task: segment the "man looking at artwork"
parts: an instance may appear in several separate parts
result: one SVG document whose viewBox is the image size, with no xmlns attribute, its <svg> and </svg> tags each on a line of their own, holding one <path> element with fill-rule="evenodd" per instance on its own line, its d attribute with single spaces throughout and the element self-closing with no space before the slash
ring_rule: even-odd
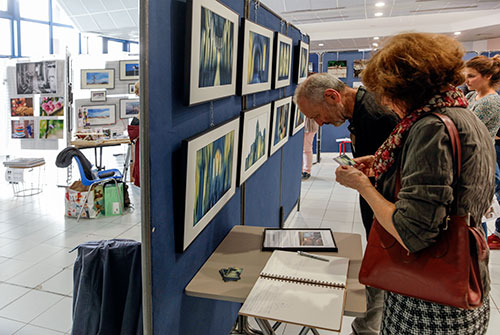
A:
<svg viewBox="0 0 500 335">
<path fill-rule="evenodd" d="M 374 154 L 378 148 L 390 134 L 399 119 L 396 114 L 378 102 L 373 94 L 369 92 L 362 86 L 356 89 L 348 87 L 341 81 L 329 73 L 320 73 L 309 76 L 295 91 L 294 101 L 305 116 L 316 121 L 320 127 L 324 124 L 332 124 L 337 127 L 341 126 L 345 121 L 349 121 L 349 128 L 352 144 L 353 156 L 358 157 Z M 365 317 L 357 317 L 352 324 L 353 333 L 357 335 L 378 334 L 380 326 L 384 298 L 382 291 L 367 286 L 366 292 L 367 298 L 367 312 Z M 359 196 L 361 215 L 367 238 L 373 221 L 373 212 L 365 200 Z"/>
</svg>

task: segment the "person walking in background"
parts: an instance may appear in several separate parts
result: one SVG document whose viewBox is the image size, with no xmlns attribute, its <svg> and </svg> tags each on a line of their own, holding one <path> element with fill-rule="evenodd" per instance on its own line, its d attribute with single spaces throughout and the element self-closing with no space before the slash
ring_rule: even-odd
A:
<svg viewBox="0 0 500 335">
<path fill-rule="evenodd" d="M 306 117 L 305 121 L 304 130 L 304 137 L 303 158 L 302 179 L 306 180 L 311 177 L 311 172 L 313 156 L 313 146 L 312 148 L 314 138 L 319 128 L 318 124 L 312 119 Z"/>
<path fill-rule="evenodd" d="M 466 62 L 465 68 L 466 78 L 466 85 L 471 92 L 466 95 L 470 108 L 486 126 L 493 141 L 495 141 L 495 137 L 500 128 L 500 97 L 496 91 L 500 85 L 500 55 L 490 58 L 484 56 L 478 56 L 473 58 Z M 495 223 L 495 231 L 487 238 L 490 249 L 500 249 L 500 216 Z M 495 192 L 497 200 L 500 202 L 500 170 L 497 162 L 495 173 Z M 486 224 L 483 222 L 483 228 L 487 234 Z"/>
<path fill-rule="evenodd" d="M 356 157 L 357 166 L 339 166 L 336 171 L 336 179 L 341 185 L 357 190 L 369 203 L 381 228 L 386 230 L 408 253 L 417 253 L 435 244 L 439 237 L 448 213 L 447 209 L 454 200 L 454 194 L 458 196 L 456 216 L 470 214 L 470 225 L 475 226 L 490 206 L 494 191 L 494 167 L 495 161 L 493 143 L 486 127 L 475 115 L 467 110 L 467 102 L 463 93 L 455 87 L 464 82 L 463 47 L 457 40 L 444 35 L 421 33 L 407 33 L 394 36 L 369 61 L 363 73 L 363 83 L 383 101 L 388 103 L 402 118 L 390 136 L 377 151 L 374 156 Z M 395 293 L 388 289 L 385 293 L 381 335 L 420 334 L 468 334 L 481 335 L 486 333 L 489 321 L 489 297 L 490 283 L 488 267 L 488 255 L 477 255 L 481 274 L 480 279 L 483 296 L 482 305 L 475 309 L 461 309 Z M 443 122 L 430 113 L 438 112 L 449 117 L 456 126 L 461 145 L 461 177 L 456 181 L 450 137 Z M 367 176 L 376 176 L 376 188 L 372 184 Z M 396 186 L 400 180 L 399 193 L 395 196 Z"/>
<path fill-rule="evenodd" d="M 367 155 L 373 155 L 378 148 L 390 134 L 399 119 L 397 115 L 386 107 L 382 106 L 376 99 L 374 95 L 361 86 L 356 89 L 347 86 L 337 78 L 327 73 L 320 73 L 309 76 L 295 91 L 294 100 L 304 115 L 315 122 L 320 126 L 324 124 L 332 124 L 337 127 L 341 126 L 345 121 L 349 120 L 349 130 L 351 134 L 353 157 L 359 157 Z M 352 324 L 353 332 L 358 335 L 373 335 L 378 334 L 382 312 L 383 300 L 383 291 L 368 286 L 366 290 L 367 302 L 367 314 L 363 317 L 357 317 Z M 362 196 L 359 197 L 361 214 L 367 237 L 373 221 L 373 212 Z"/>
</svg>

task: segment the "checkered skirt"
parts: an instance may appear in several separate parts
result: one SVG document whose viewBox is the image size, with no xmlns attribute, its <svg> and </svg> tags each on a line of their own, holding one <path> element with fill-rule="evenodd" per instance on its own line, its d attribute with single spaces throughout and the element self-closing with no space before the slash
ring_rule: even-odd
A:
<svg viewBox="0 0 500 335">
<path fill-rule="evenodd" d="M 473 310 L 465 310 L 426 301 L 405 296 L 390 292 L 386 292 L 385 295 L 383 317 L 380 335 L 405 335 L 409 334 L 422 335 L 479 335 L 486 334 L 488 326 L 490 312 L 489 299 L 486 300 L 481 307 Z"/>
</svg>

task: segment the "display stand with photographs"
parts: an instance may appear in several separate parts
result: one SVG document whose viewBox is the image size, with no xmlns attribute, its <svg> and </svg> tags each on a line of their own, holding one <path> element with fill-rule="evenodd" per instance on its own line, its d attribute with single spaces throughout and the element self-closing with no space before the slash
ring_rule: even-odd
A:
<svg viewBox="0 0 500 335">
<path fill-rule="evenodd" d="M 323 228 L 293 229 L 266 228 L 263 234 L 262 250 L 267 251 L 275 250 L 304 251 L 313 251 L 336 252 L 338 251 L 331 229 Z"/>
</svg>

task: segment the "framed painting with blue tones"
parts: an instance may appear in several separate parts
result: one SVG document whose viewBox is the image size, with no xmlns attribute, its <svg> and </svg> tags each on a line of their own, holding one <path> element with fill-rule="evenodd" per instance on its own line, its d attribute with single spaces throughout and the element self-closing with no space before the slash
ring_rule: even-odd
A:
<svg viewBox="0 0 500 335">
<path fill-rule="evenodd" d="M 82 106 L 83 110 L 87 113 L 87 121 L 88 125 L 92 126 L 97 125 L 105 125 L 114 124 L 116 119 L 116 105 L 112 104 L 110 105 L 96 105 Z"/>
<path fill-rule="evenodd" d="M 122 60 L 120 61 L 119 62 L 120 68 L 120 72 L 119 79 L 122 80 L 138 80 L 139 78 L 139 60 Z"/>
<path fill-rule="evenodd" d="M 307 78 L 308 70 L 309 48 L 309 44 L 306 43 L 302 41 L 299 41 L 299 56 L 297 74 L 297 82 L 298 84 L 302 82 Z"/>
<path fill-rule="evenodd" d="M 186 187 L 184 220 L 183 251 L 186 249 L 230 199 L 235 194 L 236 182 L 240 119 L 236 118 L 206 132 L 186 140 L 183 143 L 187 159 L 186 178 Z"/>
<path fill-rule="evenodd" d="M 294 135 L 305 126 L 305 117 L 298 107 L 299 106 L 294 103 L 292 103 L 294 113 L 291 125 L 291 131 L 292 135 Z"/>
<path fill-rule="evenodd" d="M 292 97 L 290 96 L 273 102 L 273 107 L 271 127 L 270 142 L 270 156 L 272 155 L 288 141 L 289 135 L 289 131 L 290 119 L 292 104 Z"/>
<path fill-rule="evenodd" d="M 273 88 L 275 89 L 290 85 L 291 79 L 291 68 L 292 60 L 291 62 L 292 52 L 292 39 L 286 36 L 276 32 L 275 42 L 275 46 L 274 75 Z"/>
<path fill-rule="evenodd" d="M 242 18 L 243 40 L 242 73 L 240 94 L 244 95 L 271 89 L 272 62 L 273 58 L 274 38 L 274 32 L 266 28 L 248 20 Z"/>
<path fill-rule="evenodd" d="M 271 105 L 270 103 L 242 113 L 241 119 L 242 127 L 241 125 L 242 132 L 241 141 L 239 173 L 239 182 L 240 186 L 244 182 L 257 170 L 265 163 L 268 157 L 268 146 L 270 127 Z"/>
<path fill-rule="evenodd" d="M 186 38 L 186 55 L 185 72 L 185 99 L 188 106 L 233 95 L 236 93 L 236 82 L 238 41 L 239 15 L 224 5 L 215 0 L 187 0 L 187 34 L 190 38 Z"/>
<path fill-rule="evenodd" d="M 114 88 L 114 69 L 81 69 L 81 89 L 107 88 Z"/>
<path fill-rule="evenodd" d="M 122 119 L 127 118 L 131 118 L 136 116 L 139 115 L 140 109 L 140 100 L 138 99 L 121 99 L 120 102 L 120 118 Z"/>
</svg>

